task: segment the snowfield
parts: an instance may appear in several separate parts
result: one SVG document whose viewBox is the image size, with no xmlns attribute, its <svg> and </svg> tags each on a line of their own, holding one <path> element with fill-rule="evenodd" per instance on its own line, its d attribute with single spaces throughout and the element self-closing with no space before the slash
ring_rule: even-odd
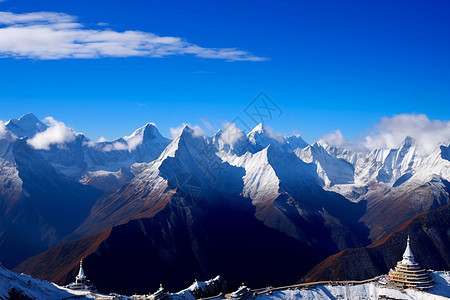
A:
<svg viewBox="0 0 450 300">
<path fill-rule="evenodd" d="M 362 284 L 348 285 L 319 285 L 313 288 L 307 289 L 297 289 L 277 291 L 270 294 L 258 295 L 254 298 L 259 300 L 266 299 L 302 299 L 306 300 L 339 299 L 356 299 L 360 300 L 367 299 L 400 299 L 430 300 L 449 299 L 450 295 L 450 272 L 433 272 L 432 275 L 436 285 L 431 289 L 425 292 L 411 289 L 402 290 L 386 286 L 376 282 L 371 282 Z"/>
<path fill-rule="evenodd" d="M 104 295 L 87 291 L 76 291 L 65 288 L 49 282 L 48 281 L 36 279 L 28 275 L 22 274 L 18 274 L 5 268 L 0 263 L 0 299 L 10 299 L 12 290 L 17 291 L 16 297 L 19 294 L 24 297 L 28 297 L 30 299 L 42 300 L 65 299 L 131 299 L 128 297 L 120 297 L 114 298 L 114 295 Z M 12 298 L 15 299 L 26 299 L 28 298 Z"/>
<path fill-rule="evenodd" d="M 318 285 L 309 288 L 295 289 L 287 289 L 254 295 L 251 293 L 247 299 L 302 299 L 306 300 L 339 299 L 402 299 L 430 300 L 449 299 L 450 295 L 450 272 L 446 271 L 432 272 L 432 276 L 435 282 L 435 286 L 426 292 L 409 289 L 403 290 L 390 287 L 377 282 L 371 282 L 362 284 L 346 285 Z M 0 265 L 0 299 L 9 299 L 9 293 L 13 288 L 21 294 L 32 299 L 142 299 L 150 299 L 148 295 L 135 297 L 123 296 L 111 294 L 109 295 L 104 295 L 87 291 L 76 291 L 67 289 L 46 281 L 36 279 L 24 274 L 18 274 L 8 270 Z M 177 293 L 168 293 L 169 299 L 178 300 L 195 300 L 193 293 L 200 290 L 206 294 L 219 280 L 219 276 L 213 279 L 205 282 L 196 282 L 188 288 Z M 216 299 L 225 299 L 224 295 L 213 298 Z"/>
</svg>

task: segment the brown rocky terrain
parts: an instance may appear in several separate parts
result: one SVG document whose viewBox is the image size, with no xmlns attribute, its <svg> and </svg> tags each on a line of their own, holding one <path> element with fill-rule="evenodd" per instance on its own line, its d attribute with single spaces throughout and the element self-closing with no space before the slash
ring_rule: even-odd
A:
<svg viewBox="0 0 450 300">
<path fill-rule="evenodd" d="M 424 213 L 418 215 L 407 222 L 385 238 L 374 243 L 366 247 L 358 248 L 350 248 L 329 257 L 316 266 L 300 279 L 300 281 L 341 280 L 363 280 L 387 273 L 390 268 L 396 265 L 397 261 L 401 260 L 402 255 L 406 245 L 406 240 L 409 233 L 411 241 L 411 247 L 416 260 L 423 268 L 437 270 L 450 269 L 450 204 L 446 206 Z"/>
</svg>

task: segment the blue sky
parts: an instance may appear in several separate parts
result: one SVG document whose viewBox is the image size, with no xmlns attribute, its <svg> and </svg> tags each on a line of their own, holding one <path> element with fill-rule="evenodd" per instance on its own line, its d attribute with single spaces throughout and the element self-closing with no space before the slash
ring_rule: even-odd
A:
<svg viewBox="0 0 450 300">
<path fill-rule="evenodd" d="M 0 12 L 11 13 L 0 15 L 0 119 L 5 120 L 31 112 L 42 118 L 52 116 L 94 140 L 102 136 L 113 139 L 130 133 L 147 122 L 154 122 L 165 136 L 170 136 L 170 129 L 183 123 L 198 124 L 210 133 L 237 117 L 246 118 L 244 108 L 263 90 L 284 113 L 265 122 L 277 131 L 285 134 L 300 133 L 309 143 L 338 128 L 348 139 L 357 139 L 385 117 L 401 114 L 425 114 L 430 120 L 450 120 L 450 34 L 450 1 L 255 1 L 59 1 L 29 1 L 7 0 L 0 3 Z M 121 53 L 103 51 L 109 40 L 82 58 L 50 44 L 43 48 L 51 51 L 51 57 L 44 57 L 41 47 L 37 50 L 31 31 L 23 31 L 24 37 L 18 38 L 13 27 L 31 30 L 38 24 L 41 29 L 49 26 L 57 34 L 56 25 L 69 24 L 81 35 L 128 32 L 125 47 L 139 38 L 151 39 L 148 34 L 176 38 L 174 51 L 159 45 L 160 57 L 148 49 L 139 49 L 137 56 L 132 54 L 135 48 Z M 44 12 L 62 13 L 53 23 L 35 19 Z M 230 53 L 226 48 L 232 48 L 237 54 Z M 63 34 L 69 34 L 72 28 L 68 28 Z"/>
</svg>

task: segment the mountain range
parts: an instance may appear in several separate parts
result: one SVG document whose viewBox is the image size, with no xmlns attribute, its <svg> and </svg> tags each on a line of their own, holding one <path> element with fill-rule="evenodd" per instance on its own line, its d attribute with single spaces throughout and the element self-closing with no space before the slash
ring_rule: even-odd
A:
<svg viewBox="0 0 450 300">
<path fill-rule="evenodd" d="M 70 139 L 53 140 L 45 147 L 36 142 L 54 131 L 55 124 L 46 125 L 31 114 L 6 122 L 0 140 L 0 260 L 6 266 L 31 275 L 63 284 L 71 279 L 81 258 L 85 261 L 86 269 L 99 289 L 106 292 L 147 292 L 163 282 L 171 289 L 180 289 L 198 276 L 206 279 L 221 273 L 231 285 L 237 285 L 244 280 L 255 286 L 290 283 L 304 274 L 325 258 L 348 248 L 362 247 L 386 237 L 405 222 L 417 215 L 448 204 L 450 187 L 450 144 L 441 143 L 431 154 L 424 152 L 415 140 L 408 136 L 397 149 L 377 149 L 370 151 L 356 151 L 319 142 L 308 144 L 298 135 L 287 137 L 278 136 L 261 124 L 247 134 L 231 126 L 209 137 L 188 126 L 184 127 L 175 139 L 167 139 L 161 135 L 154 124 L 148 123 L 130 135 L 113 141 L 92 142 L 82 134 L 69 129 Z"/>
</svg>

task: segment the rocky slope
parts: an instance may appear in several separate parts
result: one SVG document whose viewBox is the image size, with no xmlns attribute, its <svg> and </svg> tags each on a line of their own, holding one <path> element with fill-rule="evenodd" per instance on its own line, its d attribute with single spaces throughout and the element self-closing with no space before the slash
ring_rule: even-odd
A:
<svg viewBox="0 0 450 300">
<path fill-rule="evenodd" d="M 401 258 L 405 248 L 408 234 L 411 240 L 411 248 L 417 262 L 425 269 L 444 270 L 450 270 L 450 238 L 448 234 L 450 231 L 450 204 L 444 207 L 421 214 L 415 217 L 385 238 L 366 247 L 361 248 L 347 249 L 335 255 L 331 256 L 316 266 L 303 277 L 300 281 L 339 280 L 364 280 L 382 274 L 386 274 L 390 268 L 394 267 Z"/>
<path fill-rule="evenodd" d="M 216 155 L 204 156 L 215 148 L 206 137 L 196 135 L 192 129 L 185 127 L 180 134 L 154 162 L 143 165 L 140 174 L 120 189 L 99 199 L 86 220 L 72 235 L 85 236 L 112 227 L 111 233 L 85 257 L 86 268 L 90 268 L 91 277 L 98 287 L 109 292 L 121 285 L 130 290 L 117 290 L 123 294 L 131 290 L 139 292 L 151 282 L 156 286 L 161 279 L 174 289 L 180 289 L 196 276 L 209 277 L 219 274 L 224 275 L 230 284 L 237 285 L 244 279 L 255 285 L 288 283 L 295 274 L 301 274 L 322 258 L 341 249 L 367 243 L 367 231 L 358 221 L 364 211 L 364 203 L 352 203 L 340 195 L 321 189 L 313 165 L 301 162 L 293 153 L 285 152 L 281 155 L 269 146 L 242 161 L 231 157 L 229 163 Z M 58 260 L 48 262 L 48 258 L 62 256 L 60 251 L 74 251 L 72 246 L 62 245 L 42 255 L 32 258 L 15 268 L 42 278 L 63 282 L 64 277 L 52 275 L 55 268 L 66 270 Z M 299 165 L 288 172 L 284 171 L 292 160 Z M 179 274 L 178 282 L 169 281 L 173 274 Z M 116 273 L 128 273 L 127 279 L 117 277 Z M 307 256 L 309 260 L 292 260 L 297 256 Z M 284 269 L 287 264 L 296 266 L 288 272 Z M 67 268 L 75 265 L 77 258 L 67 264 Z M 66 244 L 76 246 L 77 241 Z M 153 268 L 159 271 L 148 273 Z M 100 242 L 97 237 L 92 243 Z"/>
<path fill-rule="evenodd" d="M 88 215 L 91 208 L 101 194 L 97 189 L 83 185 L 68 178 L 56 170 L 38 153 L 34 151 L 22 140 L 17 140 L 4 146 L 6 151 L 0 167 L 0 174 L 4 176 L 0 180 L 2 187 L 0 194 L 0 259 L 6 266 L 11 267 L 28 257 L 38 253 L 57 243 L 62 237 L 72 232 Z"/>
<path fill-rule="evenodd" d="M 161 136 L 154 125 L 149 123 L 128 136 L 112 141 L 93 142 L 81 134 L 54 120 L 47 126 L 31 115 L 8 122 L 0 143 L 0 214 L 0 247 L 4 247 L 0 257 L 12 265 L 29 256 L 61 242 L 66 242 L 23 263 L 16 269 L 63 283 L 83 255 L 87 265 L 95 266 L 94 279 L 107 290 L 118 283 L 113 275 L 112 262 L 133 259 L 116 267 L 121 273 L 142 275 L 136 264 L 146 269 L 158 266 L 157 278 L 167 278 L 172 272 L 179 272 L 184 283 L 192 280 L 192 276 L 179 268 L 186 263 L 195 273 L 211 277 L 221 273 L 237 278 L 242 274 L 255 280 L 255 285 L 286 281 L 288 276 L 300 277 L 306 270 L 326 257 L 349 247 L 360 247 L 386 236 L 396 228 L 414 216 L 449 203 L 450 153 L 448 144 L 439 145 L 431 154 L 424 153 L 409 136 L 398 149 L 376 149 L 370 152 L 356 152 L 319 143 L 308 145 L 298 136 L 282 137 L 260 124 L 247 134 L 231 126 L 211 137 L 206 136 L 194 128 L 184 127 L 177 138 L 171 141 Z M 46 145 L 35 142 L 58 128 L 71 138 Z M 142 279 L 130 275 L 130 287 L 141 288 L 146 285 Z M 281 272 L 284 264 L 295 264 L 295 275 Z M 15 254 L 12 246 L 29 251 Z M 15 227 L 21 230 L 17 236 Z"/>
<path fill-rule="evenodd" d="M 12 119 L 5 124 L 6 134 L 0 138 L 0 261 L 8 267 L 13 267 L 25 259 L 61 242 L 61 238 L 73 232 L 87 217 L 92 207 L 104 191 L 118 188 L 135 176 L 132 172 L 138 172 L 138 168 L 131 167 L 131 163 L 154 160 L 168 144 L 168 140 L 161 136 L 153 124 L 147 124 L 122 140 L 127 149 L 121 149 L 117 145 L 121 141 L 94 143 L 90 142 L 84 135 L 66 129 L 74 138 L 62 143 L 50 144 L 48 148 L 41 148 L 30 142 L 31 138 L 52 129 L 37 119 L 33 114 L 28 114 L 19 119 Z M 52 136 L 58 133 L 51 131 Z"/>
</svg>

